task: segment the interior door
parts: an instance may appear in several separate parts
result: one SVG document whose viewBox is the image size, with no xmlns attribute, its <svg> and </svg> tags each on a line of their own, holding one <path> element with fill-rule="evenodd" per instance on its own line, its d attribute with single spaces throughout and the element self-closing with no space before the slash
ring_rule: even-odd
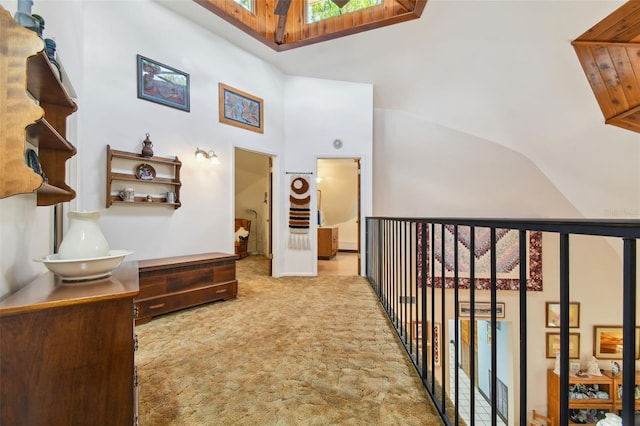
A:
<svg viewBox="0 0 640 426">
<path fill-rule="evenodd" d="M 273 158 L 270 156 L 268 160 L 269 164 L 268 191 L 268 195 L 267 199 L 268 203 L 268 215 L 267 219 L 268 229 L 267 248 L 268 268 L 268 275 L 272 277 L 272 263 L 273 259 L 272 248 L 272 240 L 273 230 L 272 225 L 273 205 L 272 201 L 273 187 Z"/>
</svg>

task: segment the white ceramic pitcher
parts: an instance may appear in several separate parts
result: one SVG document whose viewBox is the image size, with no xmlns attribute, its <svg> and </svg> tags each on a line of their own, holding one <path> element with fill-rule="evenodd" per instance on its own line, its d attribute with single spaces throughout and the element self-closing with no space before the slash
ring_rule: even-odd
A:
<svg viewBox="0 0 640 426">
<path fill-rule="evenodd" d="M 69 223 L 69 227 L 68 231 L 59 247 L 58 254 L 58 259 L 82 259 L 104 257 L 109 256 L 109 248 L 107 240 L 99 228 L 98 221 L 100 214 L 98 211 L 78 211 L 76 212 L 68 212 Z"/>
</svg>

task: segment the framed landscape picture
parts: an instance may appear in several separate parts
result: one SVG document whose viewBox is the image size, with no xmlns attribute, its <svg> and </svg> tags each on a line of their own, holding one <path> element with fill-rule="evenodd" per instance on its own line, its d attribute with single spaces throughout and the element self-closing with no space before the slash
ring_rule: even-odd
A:
<svg viewBox="0 0 640 426">
<path fill-rule="evenodd" d="M 140 55 L 137 55 L 137 84 L 138 98 L 161 104 L 186 111 L 190 111 L 189 74 L 183 72 Z"/>
<path fill-rule="evenodd" d="M 475 302 L 473 311 L 474 311 L 475 318 L 490 318 L 492 313 L 491 306 L 491 302 Z M 472 309 L 470 302 L 466 301 L 462 301 L 458 303 L 458 313 L 459 317 L 470 317 Z M 505 318 L 505 302 L 496 302 L 496 318 Z"/>
<path fill-rule="evenodd" d="M 263 134 L 263 118 L 264 114 L 263 107 L 263 100 L 247 93 L 231 87 L 219 82 L 219 121 L 223 123 L 235 126 Z"/>
<path fill-rule="evenodd" d="M 546 302 L 546 328 L 560 328 L 560 302 Z M 569 302 L 569 328 L 579 328 L 580 306 L 579 302 Z"/>
<path fill-rule="evenodd" d="M 547 332 L 546 335 L 546 358 L 555 358 L 557 353 L 560 351 L 560 333 L 555 333 Z M 580 359 L 580 333 L 570 333 L 569 342 L 569 359 Z"/>
<path fill-rule="evenodd" d="M 623 330 L 622 326 L 594 326 L 594 348 L 593 355 L 599 359 L 622 359 L 623 341 Z M 636 327 L 635 340 L 635 359 L 640 359 L 640 327 Z"/>
</svg>

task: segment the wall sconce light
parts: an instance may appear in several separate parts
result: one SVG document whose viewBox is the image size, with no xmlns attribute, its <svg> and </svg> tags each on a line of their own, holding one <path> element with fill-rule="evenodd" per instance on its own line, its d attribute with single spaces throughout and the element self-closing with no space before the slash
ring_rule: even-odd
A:
<svg viewBox="0 0 640 426">
<path fill-rule="evenodd" d="M 201 160 L 206 159 L 210 160 L 212 164 L 220 164 L 219 158 L 218 157 L 213 150 L 208 151 L 208 152 L 203 150 L 198 147 L 196 150 L 195 155 L 197 160 Z"/>
</svg>

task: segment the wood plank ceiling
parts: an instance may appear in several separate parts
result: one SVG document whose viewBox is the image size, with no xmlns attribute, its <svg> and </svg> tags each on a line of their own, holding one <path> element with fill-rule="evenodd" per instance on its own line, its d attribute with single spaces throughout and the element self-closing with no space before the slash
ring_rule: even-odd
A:
<svg viewBox="0 0 640 426">
<path fill-rule="evenodd" d="M 571 43 L 573 46 L 605 118 L 605 123 L 640 133 L 640 1 L 633 0 L 624 4 Z"/>
<path fill-rule="evenodd" d="M 255 13 L 250 12 L 232 0 L 193 0 L 200 5 L 276 51 L 283 51 L 398 23 L 419 18 L 428 0 L 383 0 L 379 5 L 344 14 L 318 22 L 307 24 L 305 16 L 305 0 L 255 0 Z"/>
</svg>

